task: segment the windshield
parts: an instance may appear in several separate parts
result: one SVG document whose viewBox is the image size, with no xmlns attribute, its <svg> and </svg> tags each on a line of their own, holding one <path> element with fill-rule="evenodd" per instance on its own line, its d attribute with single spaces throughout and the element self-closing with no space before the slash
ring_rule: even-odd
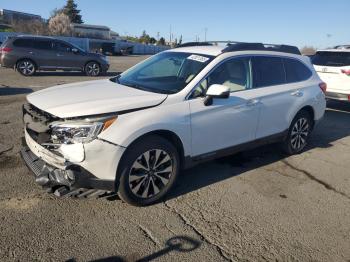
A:
<svg viewBox="0 0 350 262">
<path fill-rule="evenodd" d="M 175 52 L 163 52 L 144 61 L 112 80 L 124 85 L 147 91 L 166 94 L 173 94 L 179 92 L 214 58 L 212 56 Z"/>
<path fill-rule="evenodd" d="M 325 66 L 331 66 L 336 67 L 349 66 L 350 64 L 350 52 L 330 52 L 320 51 L 322 52 L 317 52 L 312 58 L 312 63 L 316 65 Z"/>
</svg>

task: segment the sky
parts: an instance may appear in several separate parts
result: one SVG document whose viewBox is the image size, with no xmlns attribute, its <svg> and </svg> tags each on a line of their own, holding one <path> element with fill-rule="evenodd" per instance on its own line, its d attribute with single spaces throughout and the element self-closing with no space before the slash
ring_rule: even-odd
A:
<svg viewBox="0 0 350 262">
<path fill-rule="evenodd" d="M 212 0 L 208 1 L 202 0 L 174 0 L 170 1 L 162 0 L 101 0 L 97 1 L 87 0 L 75 0 L 85 23 L 90 24 L 105 25 L 122 35 L 128 35 L 137 36 L 141 35 L 143 30 L 156 38 L 158 33 L 169 41 L 170 27 L 175 39 L 182 35 L 184 42 L 193 41 L 198 37 L 201 41 L 205 41 L 205 31 L 208 40 L 223 40 L 270 43 L 275 44 L 290 44 L 302 47 L 306 45 L 321 48 L 342 44 L 350 44 L 349 16 L 350 6 L 350 0 L 236 0 Z M 67 0 L 0 0 L 0 9 L 7 9 L 37 14 L 45 18 L 49 17 L 52 10 L 63 6 Z"/>
</svg>

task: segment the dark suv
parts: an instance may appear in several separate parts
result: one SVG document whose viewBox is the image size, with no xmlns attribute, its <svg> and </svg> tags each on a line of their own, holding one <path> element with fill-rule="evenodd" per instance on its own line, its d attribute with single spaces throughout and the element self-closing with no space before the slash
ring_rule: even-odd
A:
<svg viewBox="0 0 350 262">
<path fill-rule="evenodd" d="M 73 71 L 80 71 L 84 72 L 89 76 L 97 76 L 103 72 L 107 71 L 109 67 L 109 63 L 106 57 L 100 54 L 94 53 L 89 53 L 67 42 L 49 37 L 21 36 L 8 38 L 1 46 L 0 49 L 0 64 L 4 67 L 14 68 L 24 76 L 32 76 L 37 70 L 48 71 L 56 70 Z"/>
</svg>

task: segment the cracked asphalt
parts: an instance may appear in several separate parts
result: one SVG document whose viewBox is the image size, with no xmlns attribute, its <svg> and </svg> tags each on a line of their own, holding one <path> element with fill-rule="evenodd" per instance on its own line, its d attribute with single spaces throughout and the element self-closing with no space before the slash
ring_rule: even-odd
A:
<svg viewBox="0 0 350 262">
<path fill-rule="evenodd" d="M 22 77 L 11 69 L 0 69 L 0 261 L 195 261 L 350 261 L 350 105 L 330 102 L 323 120 L 314 132 L 309 146 L 305 152 L 299 155 L 288 157 L 282 154 L 277 145 L 267 146 L 203 164 L 189 170 L 183 171 L 176 186 L 164 203 L 144 208 L 131 207 L 118 200 L 97 199 L 91 200 L 60 199 L 46 193 L 34 183 L 33 178 L 21 160 L 19 154 L 22 131 L 21 106 L 27 93 L 54 85 L 92 79 L 76 73 L 51 72 L 28 78 Z M 141 56 L 111 57 L 111 76 L 146 58 Z"/>
</svg>

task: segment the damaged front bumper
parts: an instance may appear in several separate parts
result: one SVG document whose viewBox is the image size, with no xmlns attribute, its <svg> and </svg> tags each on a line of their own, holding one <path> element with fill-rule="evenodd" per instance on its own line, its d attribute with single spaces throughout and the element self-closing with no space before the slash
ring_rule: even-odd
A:
<svg viewBox="0 0 350 262">
<path fill-rule="evenodd" d="M 112 180 L 99 178 L 93 175 L 88 169 L 92 169 L 97 168 L 96 164 L 91 160 L 92 164 L 85 160 L 91 158 L 88 151 L 85 155 L 84 148 L 82 148 L 84 157 L 80 163 L 74 163 L 50 151 L 34 141 L 25 129 L 25 137 L 22 142 L 23 147 L 20 153 L 25 163 L 32 172 L 34 173 L 36 182 L 49 192 L 51 192 L 58 196 L 92 197 L 111 196 L 116 190 L 115 178 Z M 93 146 L 94 149 L 99 151 L 111 149 L 111 147 L 117 147 L 101 141 L 96 143 L 97 145 Z M 115 155 L 111 153 L 110 158 L 106 157 L 106 163 L 110 162 Z M 103 164 L 103 159 L 99 166 L 100 170 L 105 170 Z M 115 169 L 111 168 L 114 172 L 113 176 L 115 177 Z M 102 147 L 101 143 L 105 143 Z M 98 154 L 94 156 L 98 158 Z M 94 155 L 96 152 L 92 152 Z"/>
</svg>

